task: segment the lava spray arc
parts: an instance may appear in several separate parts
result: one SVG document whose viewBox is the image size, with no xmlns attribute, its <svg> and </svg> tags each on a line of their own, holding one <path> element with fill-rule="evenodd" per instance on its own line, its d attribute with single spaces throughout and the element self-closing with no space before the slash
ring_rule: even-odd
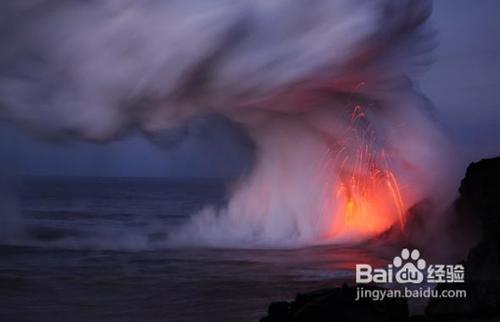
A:
<svg viewBox="0 0 500 322">
<path fill-rule="evenodd" d="M 339 204 L 339 214 L 333 216 L 334 220 L 332 224 L 331 234 L 326 238 L 333 239 L 343 235 L 356 234 L 371 236 L 382 232 L 391 227 L 395 221 L 399 224 L 401 229 L 404 230 L 404 226 L 406 210 L 399 184 L 394 173 L 391 169 L 391 161 L 384 149 L 376 146 L 376 133 L 368 121 L 361 105 L 354 105 L 352 109 L 351 124 L 340 141 L 340 147 L 331 153 L 336 154 L 333 158 L 334 162 L 339 162 L 340 182 L 335 190 L 335 202 Z M 358 137 L 357 144 L 352 142 L 352 137 Z M 355 149 L 351 154 L 347 149 Z"/>
</svg>

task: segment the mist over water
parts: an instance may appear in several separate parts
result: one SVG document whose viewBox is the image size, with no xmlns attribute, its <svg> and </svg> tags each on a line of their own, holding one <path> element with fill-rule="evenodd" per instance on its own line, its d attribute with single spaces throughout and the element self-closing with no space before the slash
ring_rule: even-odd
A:
<svg viewBox="0 0 500 322">
<path fill-rule="evenodd" d="M 7 49 L 0 54 L 0 116 L 46 139 L 67 137 L 99 141 L 113 140 L 135 127 L 151 136 L 213 114 L 221 115 L 242 129 L 255 146 L 253 168 L 235 184 L 226 206 L 201 210 L 184 226 L 168 232 L 172 244 L 244 247 L 290 247 L 328 243 L 350 243 L 370 237 L 396 224 L 403 225 L 406 208 L 429 196 L 446 200 L 453 166 L 449 160 L 449 146 L 432 116 L 428 102 L 415 90 L 410 79 L 427 64 L 432 45 L 432 35 L 424 23 L 431 10 L 429 1 L 355 1 L 345 0 L 304 3 L 289 0 L 236 3 L 229 1 L 209 2 L 192 0 L 180 2 L 157 2 L 139 3 L 132 1 L 87 2 L 73 1 L 48 5 L 48 1 L 8 2 L 1 4 L 0 44 Z"/>
<path fill-rule="evenodd" d="M 195 180 L 99 178 L 74 178 L 40 177 L 21 180 L 18 187 L 20 211 L 24 214 L 22 237 L 10 242 L 0 241 L 0 320 L 54 321 L 54 315 L 63 320 L 80 321 L 116 321 L 131 320 L 164 321 L 255 321 L 263 316 L 269 302 L 282 298 L 289 298 L 299 291 L 337 285 L 352 277 L 354 262 L 359 261 L 382 265 L 381 257 L 364 249 L 331 246 L 289 250 L 281 249 L 227 249 L 203 247 L 171 247 L 165 231 L 177 229 L 195 212 L 206 204 L 218 205 L 224 202 L 225 188 L 221 182 Z"/>
</svg>

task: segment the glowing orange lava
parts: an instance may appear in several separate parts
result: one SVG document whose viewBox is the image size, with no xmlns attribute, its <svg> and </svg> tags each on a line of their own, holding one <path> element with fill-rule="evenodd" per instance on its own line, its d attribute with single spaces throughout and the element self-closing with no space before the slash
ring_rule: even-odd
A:
<svg viewBox="0 0 500 322">
<path fill-rule="evenodd" d="M 352 114 L 350 131 L 356 131 L 356 140 L 347 142 L 345 146 L 340 148 L 337 156 L 340 161 L 341 174 L 340 183 L 335 192 L 336 214 L 330 237 L 353 236 L 369 237 L 384 231 L 398 221 L 403 229 L 405 213 L 405 208 L 399 185 L 395 175 L 390 168 L 390 161 L 383 149 L 379 149 L 374 145 L 375 137 L 374 132 L 368 127 L 358 126 L 357 122 L 366 117 L 358 104 L 354 109 Z M 356 146 L 349 151 L 347 146 Z M 350 138 L 354 133 L 348 133 Z"/>
</svg>

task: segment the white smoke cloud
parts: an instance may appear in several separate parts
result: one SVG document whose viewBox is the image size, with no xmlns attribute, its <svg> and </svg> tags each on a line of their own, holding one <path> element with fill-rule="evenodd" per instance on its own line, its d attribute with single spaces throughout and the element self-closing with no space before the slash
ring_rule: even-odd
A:
<svg viewBox="0 0 500 322">
<path fill-rule="evenodd" d="M 176 235 L 177 239 L 216 244 L 251 242 L 260 244 L 307 243 L 360 239 L 368 234 L 354 229 L 332 235 L 331 231 L 339 222 L 347 197 L 334 198 L 334 193 L 345 181 L 346 174 L 354 171 L 363 178 L 372 173 L 374 164 L 384 170 L 389 167 L 397 178 L 407 206 L 439 189 L 446 175 L 441 166 L 445 143 L 428 114 L 426 101 L 413 91 L 409 78 L 427 62 L 432 41 L 424 22 L 430 12 L 429 1 L 393 0 L 345 0 L 304 2 L 288 0 L 230 1 L 74 1 L 39 1 L 2 3 L 0 32 L 2 51 L 0 55 L 0 115 L 33 131 L 47 135 L 71 135 L 87 139 L 108 140 L 134 126 L 149 132 L 160 131 L 201 116 L 218 113 L 240 124 L 256 144 L 256 163 L 254 169 L 238 186 L 226 209 L 218 212 L 207 209 Z M 357 160 L 357 152 L 366 145 L 375 155 L 390 154 L 389 161 Z M 362 106 L 364 126 L 354 125 L 351 116 L 354 106 Z M 385 223 L 397 222 L 395 209 L 384 208 Z M 374 133 L 375 139 L 366 137 L 366 133 Z M 339 155 L 346 160 L 341 166 Z"/>
</svg>

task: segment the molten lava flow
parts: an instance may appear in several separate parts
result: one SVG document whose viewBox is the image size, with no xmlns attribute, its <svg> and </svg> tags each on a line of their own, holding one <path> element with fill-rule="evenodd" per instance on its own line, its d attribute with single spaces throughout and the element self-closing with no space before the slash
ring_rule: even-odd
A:
<svg viewBox="0 0 500 322">
<path fill-rule="evenodd" d="M 335 239 L 344 235 L 368 237 L 382 232 L 398 221 L 402 229 L 404 224 L 405 207 L 398 182 L 394 173 L 390 168 L 390 160 L 383 149 L 378 149 L 375 144 L 375 134 L 368 123 L 364 122 L 365 114 L 360 106 L 356 105 L 352 113 L 351 124 L 344 143 L 338 151 L 337 160 L 340 160 L 340 184 L 337 188 L 334 196 L 337 206 L 335 219 L 330 237 Z"/>
</svg>

